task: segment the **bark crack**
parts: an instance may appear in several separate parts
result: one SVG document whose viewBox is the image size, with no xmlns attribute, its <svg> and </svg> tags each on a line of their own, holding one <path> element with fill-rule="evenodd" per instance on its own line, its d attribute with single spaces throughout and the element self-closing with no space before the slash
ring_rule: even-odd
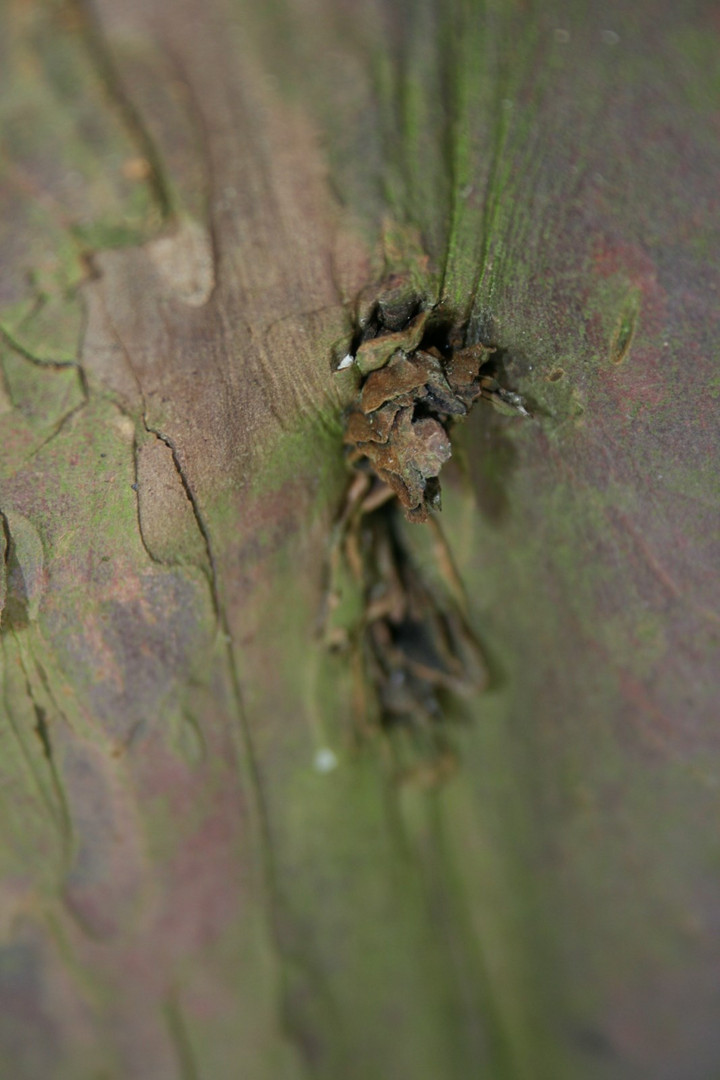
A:
<svg viewBox="0 0 720 1080">
<path fill-rule="evenodd" d="M 84 385 L 84 375 L 81 364 L 78 359 L 66 360 L 60 360 L 46 359 L 38 356 L 16 339 L 6 326 L 0 323 L 0 335 L 11 349 L 30 362 L 39 367 L 53 369 L 62 369 L 73 368 L 77 369 Z"/>
<path fill-rule="evenodd" d="M 88 401 L 85 399 L 66 413 L 54 426 L 52 430 L 32 452 L 24 459 L 24 463 L 31 461 L 40 454 L 43 449 L 59 436 L 65 427 L 81 412 L 87 407 Z"/>
<path fill-rule="evenodd" d="M 172 439 L 148 423 L 146 415 L 143 413 L 143 425 L 147 433 L 153 435 L 170 450 L 172 461 L 191 508 L 196 525 L 203 539 L 208 561 L 211 592 L 216 620 L 220 621 L 220 604 L 216 569 L 209 532 L 202 515 L 195 495 L 182 467 L 177 449 Z M 138 521 L 140 519 L 138 509 Z M 142 526 L 140 530 L 142 536 Z"/>
<path fill-rule="evenodd" d="M 0 507 L 0 531 L 2 535 L 2 561 L 0 565 L 0 635 L 4 629 L 3 623 L 7 597 L 7 586 L 11 545 L 11 537 L 7 517 Z"/>
<path fill-rule="evenodd" d="M 23 674 L 24 688 L 35 718 L 32 731 L 40 746 L 45 766 L 41 766 L 23 737 L 13 704 L 9 696 L 8 682 L 4 679 L 4 693 L 5 709 L 9 724 L 36 784 L 42 801 L 45 805 L 62 838 L 63 859 L 67 861 L 69 857 L 73 830 L 68 806 L 53 751 L 48 713 L 43 704 L 36 697 L 26 663 L 20 638 L 16 631 L 12 629 L 11 636 L 16 645 L 19 663 Z M 50 784 L 43 776 L 43 768 L 48 770 Z M 3 640 L 2 647 L 6 650 L 7 644 Z"/>
<path fill-rule="evenodd" d="M 176 446 L 171 438 L 148 424 L 147 419 L 143 415 L 143 423 L 147 432 L 152 434 L 167 446 L 205 544 L 209 566 L 211 594 L 215 615 L 222 635 L 234 699 L 236 704 L 241 740 L 250 786 L 253 791 L 257 808 L 261 858 L 274 924 L 278 916 L 278 898 L 280 894 L 272 851 L 273 846 L 269 822 L 269 814 L 264 794 L 257 757 L 245 708 L 241 681 L 227 615 L 220 598 L 216 565 L 210 535 L 191 485 L 183 469 Z M 274 930 L 276 943 L 280 941 L 280 932 L 276 924 Z M 282 959 L 283 950 L 278 949 Z"/>
<path fill-rule="evenodd" d="M 149 170 L 146 182 L 149 190 L 157 206 L 163 223 L 169 222 L 175 216 L 170 184 L 166 176 L 162 156 L 140 112 L 126 90 L 97 17 L 89 0 L 69 0 L 77 13 L 87 53 L 105 89 L 109 99 L 115 106 L 128 135 L 137 148 L 139 155 L 147 161 Z"/>
</svg>

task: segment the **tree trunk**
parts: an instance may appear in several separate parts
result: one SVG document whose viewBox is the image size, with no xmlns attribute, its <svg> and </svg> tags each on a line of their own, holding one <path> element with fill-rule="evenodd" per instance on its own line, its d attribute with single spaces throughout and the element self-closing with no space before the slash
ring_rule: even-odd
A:
<svg viewBox="0 0 720 1080">
<path fill-rule="evenodd" d="M 2 835 L 0 986 L 0 1076 L 9 1080 L 287 1080 L 291 1078 L 445 1080 L 704 1080 L 720 1071 L 718 626 L 717 341 L 718 13 L 714 3 L 536 4 L 528 0 L 296 0 L 266 5 L 235 0 L 94 0 L 90 4 L 9 0 L 0 12 L 3 98 L 0 452 Z M 331 652 L 321 638 L 333 536 L 348 486 L 342 414 L 357 392 L 356 370 L 332 371 L 356 338 L 358 317 L 390 280 L 402 280 L 449 325 L 495 348 L 496 378 L 521 396 L 532 416 L 500 415 L 482 401 L 455 431 L 438 526 L 403 525 L 403 539 L 430 577 L 449 567 L 491 675 L 486 691 L 446 700 L 442 735 L 457 766 L 449 778 L 414 749 L 413 738 L 368 721 L 371 688 L 360 649 Z"/>
</svg>

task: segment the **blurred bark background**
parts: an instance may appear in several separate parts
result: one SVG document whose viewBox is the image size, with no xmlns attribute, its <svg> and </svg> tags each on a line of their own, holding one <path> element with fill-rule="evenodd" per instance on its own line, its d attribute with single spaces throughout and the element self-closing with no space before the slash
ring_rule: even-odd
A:
<svg viewBox="0 0 720 1080">
<path fill-rule="evenodd" d="M 718 297 L 720 130 L 717 3 L 490 0 L 91 0 L 7 0 L 0 12 L 0 328 L 1 687 L 0 1076 L 9 1080 L 276 1080 L 296 1077 L 527 1080 L 706 1080 L 720 1071 L 720 729 L 718 725 Z M 459 768 L 444 784 L 396 783 L 385 735 L 356 739 L 353 666 L 318 640 L 329 539 L 348 482 L 342 454 L 342 410 L 354 394 L 353 374 L 332 375 L 332 349 L 351 337 L 357 294 L 395 272 L 408 273 L 429 299 L 501 349 L 507 382 L 532 404 L 533 419 L 500 416 L 481 404 L 457 432 L 440 521 L 492 670 L 491 686 L 447 717 Z M 412 526 L 421 559 L 428 532 Z"/>
</svg>

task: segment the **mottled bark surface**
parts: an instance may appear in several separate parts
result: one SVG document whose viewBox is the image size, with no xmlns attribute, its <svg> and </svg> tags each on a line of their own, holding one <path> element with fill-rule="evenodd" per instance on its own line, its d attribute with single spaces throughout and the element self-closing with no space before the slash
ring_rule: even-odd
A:
<svg viewBox="0 0 720 1080">
<path fill-rule="evenodd" d="M 0 382 L 0 771 L 0 1076 L 13 1080 L 443 1077 L 525 1080 L 706 1080 L 720 1069 L 718 566 L 718 16 L 716 4 L 529 3 L 182 0 L 94 0 L 86 5 L 10 0 L 0 14 L 1 113 Z M 499 416 L 481 403 L 454 436 L 440 523 L 468 599 L 469 617 L 490 664 L 490 689 L 448 710 L 457 769 L 443 784 L 396 783 L 387 736 L 357 738 L 358 670 L 323 646 L 320 631 L 331 532 L 347 486 L 341 412 L 356 392 L 353 371 L 333 375 L 331 358 L 351 339 L 356 297 L 394 272 L 407 273 L 430 303 L 501 352 L 504 380 L 531 404 L 533 418 Z M 435 557 L 428 527 L 408 525 L 408 542 L 432 575 Z"/>
</svg>

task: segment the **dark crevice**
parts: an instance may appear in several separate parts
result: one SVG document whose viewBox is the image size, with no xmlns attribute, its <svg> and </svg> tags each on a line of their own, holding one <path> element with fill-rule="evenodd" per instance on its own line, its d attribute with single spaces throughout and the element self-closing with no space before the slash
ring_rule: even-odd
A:
<svg viewBox="0 0 720 1080">
<path fill-rule="evenodd" d="M 46 711 L 43 707 L 33 701 L 33 704 L 36 718 L 36 722 L 34 730 L 42 746 L 46 758 L 51 762 L 53 757 Z M 27 690 L 30 692 L 29 685 Z"/>
<path fill-rule="evenodd" d="M 4 568 L 6 595 L 0 623 L 0 633 L 25 628 L 29 622 L 28 608 L 29 604 L 26 581 L 17 557 L 16 546 L 6 517 L 2 513 L 3 529 L 5 540 Z"/>
<path fill-rule="evenodd" d="M 2 358 L 0 355 L 0 403 L 4 397 L 11 406 L 14 406 L 11 393 L 4 366 L 2 362 Z"/>
<path fill-rule="evenodd" d="M 5 567 L 7 567 L 9 556 L 11 541 L 11 536 L 8 522 L 5 513 L 0 508 L 0 527 L 1 527 L 5 543 L 4 548 L 4 559 Z"/>
<path fill-rule="evenodd" d="M 376 507 L 371 504 L 378 487 L 368 485 L 363 494 L 371 508 L 364 510 L 355 487 L 354 504 L 340 530 L 339 552 L 335 556 L 344 562 L 344 580 L 349 576 L 360 597 L 361 616 L 350 626 L 341 625 L 325 635 L 329 646 L 341 652 L 356 651 L 360 656 L 364 682 L 372 691 L 369 714 L 357 718 L 361 728 L 382 730 L 391 740 L 399 778 L 415 777 L 430 783 L 440 780 L 454 768 L 455 758 L 447 717 L 462 718 L 462 701 L 488 687 L 489 675 L 483 652 L 468 622 L 465 599 L 443 536 L 437 529 L 433 538 L 441 571 L 430 578 L 414 554 L 409 539 L 398 500 L 390 497 Z M 332 582 L 329 591 L 330 609 L 343 597 L 332 595 Z"/>
<path fill-rule="evenodd" d="M 624 362 L 629 353 L 635 333 L 638 320 L 640 303 L 638 295 L 632 294 L 626 299 L 610 344 L 610 359 L 612 363 L 618 365 Z"/>
<path fill-rule="evenodd" d="M 493 345 L 491 319 L 487 325 L 480 326 L 476 319 L 462 316 L 424 294 L 414 290 L 407 275 L 397 274 L 388 279 L 380 288 L 378 298 L 369 303 L 363 295 L 355 305 L 354 326 L 349 341 L 343 342 L 345 352 L 355 358 L 361 345 L 385 335 L 401 333 L 408 330 L 411 323 L 424 313 L 426 317 L 420 338 L 413 351 L 438 350 L 447 362 L 457 350 L 481 345 L 489 351 L 483 366 L 484 370 L 496 377 L 505 373 L 512 360 L 511 350 Z"/>
<path fill-rule="evenodd" d="M 44 666 L 38 661 L 37 657 L 33 655 L 34 666 L 45 694 L 57 716 L 69 727 L 71 726 L 67 716 L 64 711 L 60 708 L 49 678 Z"/>
<path fill-rule="evenodd" d="M 2 566 L 0 566 L 0 607 L 0 635 L 4 633 L 7 628 L 7 595 L 6 593 L 8 582 L 11 538 L 8 521 L 3 511 L 0 508 L 0 529 L 2 533 L 3 545 Z"/>
<path fill-rule="evenodd" d="M 406 290 L 406 279 L 399 275 L 386 283 L 385 294 L 373 303 L 366 315 L 359 318 L 348 351 L 354 357 L 363 343 L 389 333 L 394 333 L 402 330 L 428 306 L 426 298 L 412 291 Z"/>
</svg>

